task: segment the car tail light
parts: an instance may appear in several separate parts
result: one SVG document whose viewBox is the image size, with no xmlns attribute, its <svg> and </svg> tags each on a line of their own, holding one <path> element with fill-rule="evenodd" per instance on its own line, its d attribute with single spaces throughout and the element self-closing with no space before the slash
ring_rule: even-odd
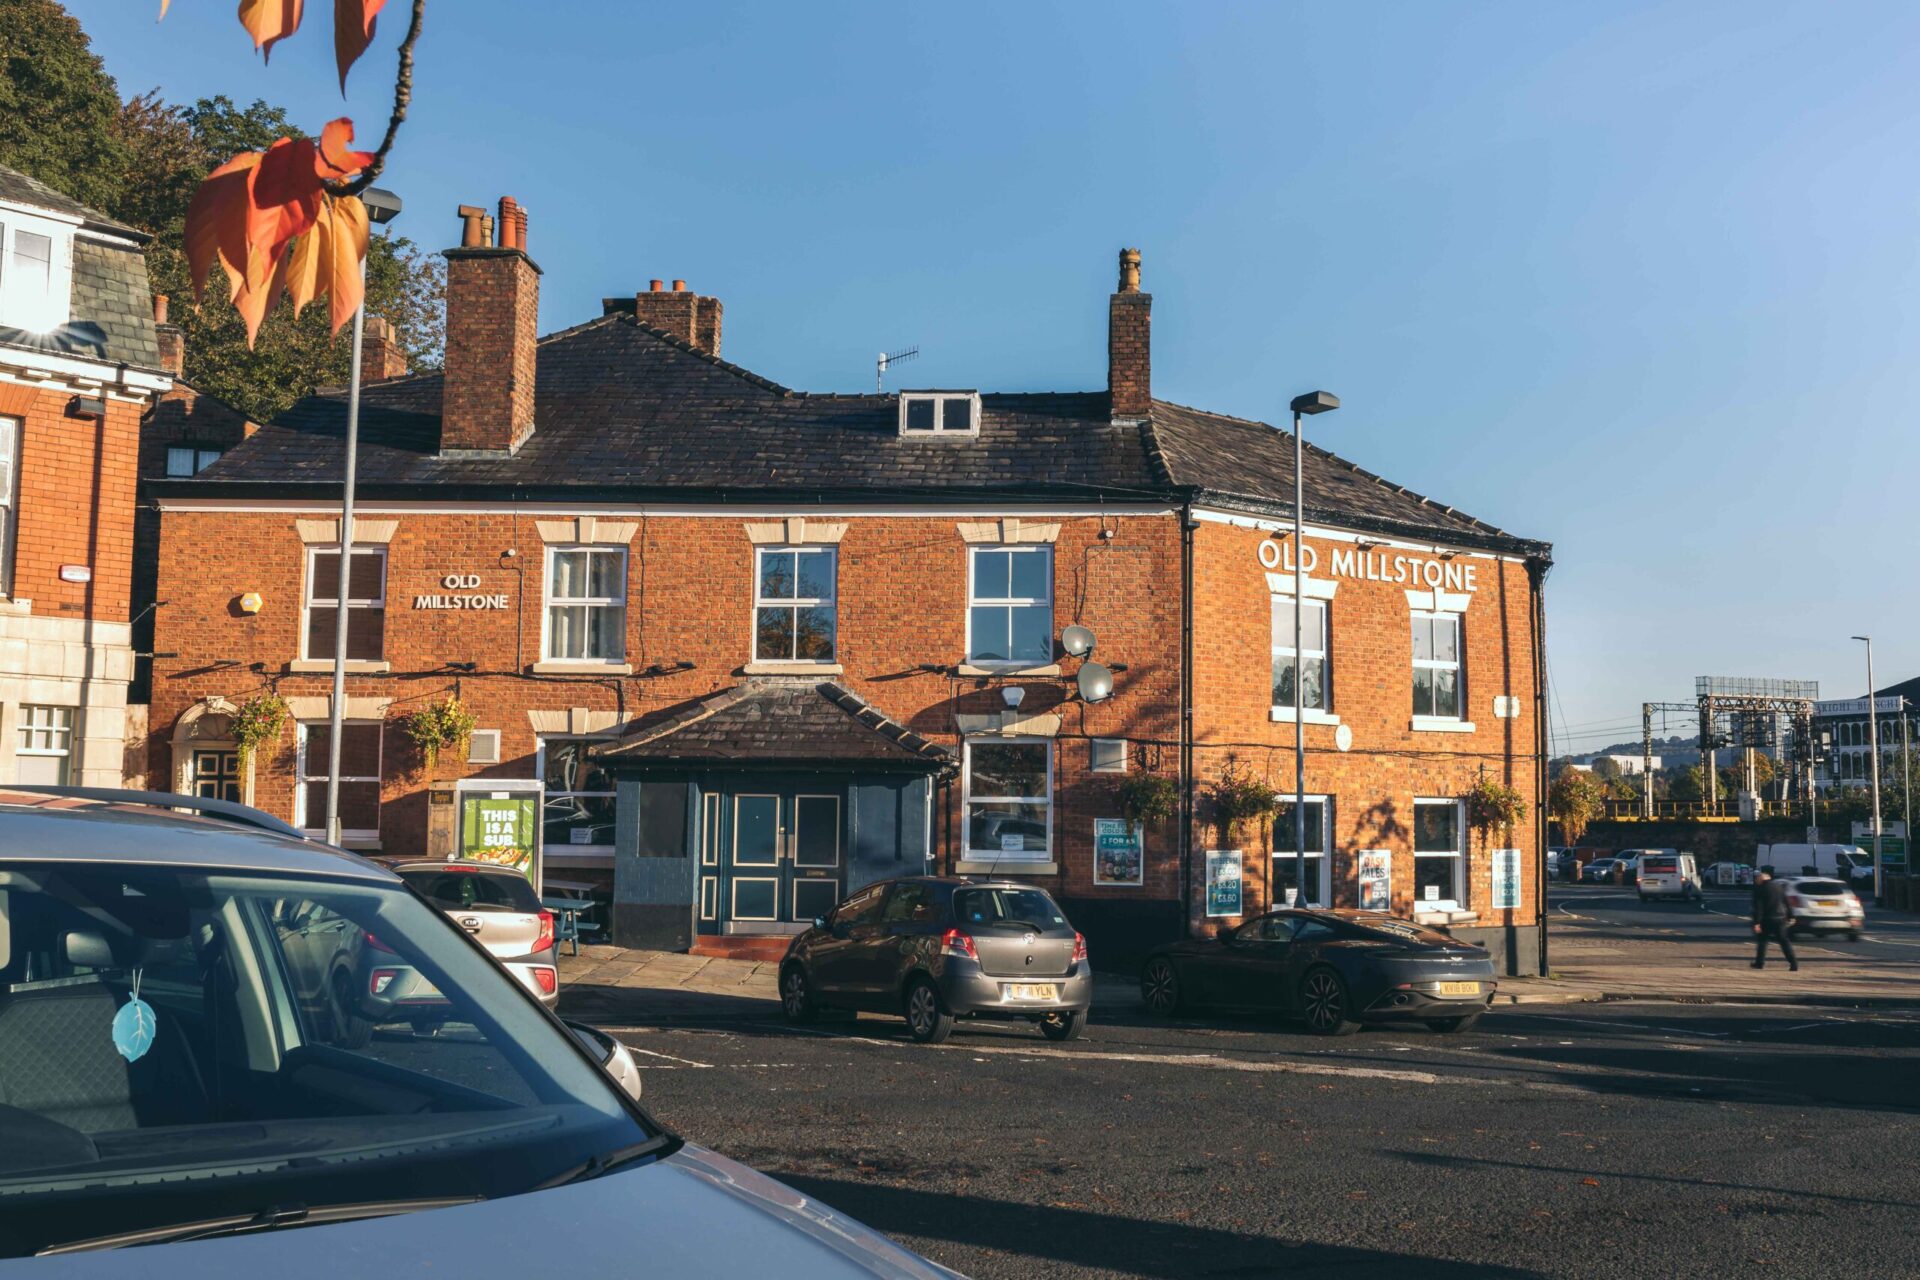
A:
<svg viewBox="0 0 1920 1280">
<path fill-rule="evenodd" d="M 978 961 L 978 956 L 974 941 L 970 935 L 956 928 L 950 928 L 943 933 L 940 939 L 940 948 L 943 954 L 966 957 Z"/>
<path fill-rule="evenodd" d="M 539 929 L 535 944 L 532 950 L 536 952 L 543 951 L 553 946 L 555 935 L 554 913 L 545 909 L 538 913 Z M 553 989 L 549 985 L 546 989 L 549 993 Z"/>
<path fill-rule="evenodd" d="M 399 975 L 400 970 L 384 968 L 373 970 L 370 975 L 369 984 L 369 993 L 376 996 L 382 995 Z"/>
<path fill-rule="evenodd" d="M 534 967 L 531 971 L 536 984 L 543 995 L 551 995 L 557 990 L 557 980 L 556 971 L 549 967 Z"/>
<path fill-rule="evenodd" d="M 1083 934 L 1076 932 L 1072 959 L 1076 962 L 1082 962 L 1088 960 L 1088 951 L 1085 938 Z"/>
<path fill-rule="evenodd" d="M 388 954 L 398 954 L 394 948 L 384 943 L 375 935 L 369 932 L 364 935 L 367 943 L 373 950 Z"/>
<path fill-rule="evenodd" d="M 1796 894 L 1788 894 L 1787 899 L 1788 906 L 1796 908 L 1802 907 L 1807 903 L 1804 898 Z"/>
</svg>

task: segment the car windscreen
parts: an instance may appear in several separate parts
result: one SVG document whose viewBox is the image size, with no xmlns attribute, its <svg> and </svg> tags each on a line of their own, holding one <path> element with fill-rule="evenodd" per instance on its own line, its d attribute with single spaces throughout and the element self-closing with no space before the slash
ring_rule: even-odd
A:
<svg viewBox="0 0 1920 1280">
<path fill-rule="evenodd" d="M 528 1191 L 598 1155 L 659 1139 L 564 1030 L 443 915 L 393 883 L 200 872 L 142 866 L 0 862 L 0 1047 L 0 1191 L 0 1258 L 112 1235 L 302 1204 L 309 1209 L 394 1200 L 489 1200 Z"/>
<path fill-rule="evenodd" d="M 1048 894 L 1037 888 L 981 887 L 956 889 L 953 898 L 955 920 L 964 927 L 1001 925 L 1026 927 L 1047 935 L 1070 935 L 1074 932 L 1064 915 Z"/>
<path fill-rule="evenodd" d="M 1793 882 L 1793 890 L 1801 896 L 1815 897 L 1838 896 L 1849 892 L 1847 886 L 1837 880 L 1819 879 L 1801 879 Z"/>
<path fill-rule="evenodd" d="M 1678 863 L 1677 858 L 1668 856 L 1646 856 L 1641 863 L 1641 869 L 1643 873 L 1675 873 L 1678 869 Z"/>
<path fill-rule="evenodd" d="M 496 908 L 521 912 L 538 912 L 542 906 L 531 884 L 524 876 L 514 872 L 432 868 L 403 870 L 399 873 L 405 882 L 438 906 L 448 909 Z"/>
</svg>

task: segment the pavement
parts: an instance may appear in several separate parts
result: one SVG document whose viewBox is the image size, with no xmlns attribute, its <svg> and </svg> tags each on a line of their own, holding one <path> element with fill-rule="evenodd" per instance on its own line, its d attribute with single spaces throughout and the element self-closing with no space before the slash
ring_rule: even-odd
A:
<svg viewBox="0 0 1920 1280">
<path fill-rule="evenodd" d="M 1550 974 L 1542 978 L 1502 977 L 1495 1003 L 1501 1007 L 1653 999 L 1705 1004 L 1774 1004 L 1837 1008 L 1909 1008 L 1920 1005 L 1920 916 L 1872 911 L 1867 942 L 1809 938 L 1798 943 L 1802 969 L 1791 973 L 1775 954 L 1766 970 L 1751 969 L 1752 935 L 1745 916 L 1746 893 L 1710 893 L 1703 906 L 1664 902 L 1640 903 L 1632 891 L 1606 887 L 1557 887 L 1550 900 Z M 777 964 L 590 945 L 560 961 L 567 1013 L 590 1020 L 651 1021 L 759 1016 L 778 1009 Z M 1139 1008 L 1134 975 L 1102 973 L 1096 976 L 1095 1017 L 1115 1008 Z"/>
</svg>

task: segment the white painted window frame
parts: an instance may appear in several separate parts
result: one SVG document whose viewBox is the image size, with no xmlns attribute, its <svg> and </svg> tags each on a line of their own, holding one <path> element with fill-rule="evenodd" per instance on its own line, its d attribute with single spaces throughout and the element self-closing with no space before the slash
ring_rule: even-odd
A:
<svg viewBox="0 0 1920 1280">
<path fill-rule="evenodd" d="M 44 334 L 60 329 L 71 321 L 72 264 L 75 223 L 35 212 L 0 206 L 0 325 Z M 47 293 L 44 297 L 20 298 L 13 265 L 16 237 L 23 231 L 47 237 L 50 241 Z"/>
<path fill-rule="evenodd" d="M 1281 603 L 1304 609 L 1319 609 L 1321 616 L 1321 649 L 1307 648 L 1303 650 L 1307 658 L 1318 658 L 1323 666 L 1322 689 L 1324 706 L 1302 705 L 1302 719 L 1310 723 L 1339 724 L 1339 718 L 1333 713 L 1332 674 L 1330 657 L 1331 643 L 1331 601 L 1309 597 L 1303 602 L 1295 602 L 1291 594 L 1270 596 L 1271 660 L 1276 664 L 1283 658 L 1294 658 L 1297 666 L 1290 625 L 1283 633 L 1277 613 Z M 1291 722 L 1296 714 L 1293 704 L 1272 703 L 1272 719 Z M 1272 686 L 1272 665 L 1268 676 L 1270 691 Z"/>
<path fill-rule="evenodd" d="M 898 399 L 898 434 L 904 438 L 924 439 L 945 438 L 976 438 L 979 432 L 981 413 L 981 397 L 977 391 L 955 391 L 924 390 L 900 392 Z M 909 428 L 909 404 L 929 402 L 933 404 L 933 426 L 930 430 Z M 944 426 L 947 402 L 964 400 L 968 406 L 968 426 L 964 429 L 949 429 Z"/>
<path fill-rule="evenodd" d="M 627 634 L 628 574 L 630 570 L 629 548 L 624 544 L 588 543 L 546 545 L 542 571 L 541 640 L 541 661 L 586 665 L 602 664 L 612 667 L 624 664 Z M 621 615 L 619 631 L 619 653 L 586 657 L 563 657 L 552 653 L 551 613 L 557 607 L 617 608 Z M 553 574 L 557 555 L 578 552 L 617 555 L 621 558 L 618 579 L 620 594 L 616 597 L 557 597 L 553 591 Z"/>
<path fill-rule="evenodd" d="M 1455 911 L 1465 909 L 1465 891 L 1467 868 L 1467 845 L 1469 840 L 1464 800 L 1444 797 L 1414 797 L 1416 811 L 1412 834 L 1416 865 L 1415 870 L 1413 911 L 1417 913 L 1423 910 L 1444 910 Z M 1456 846 L 1451 852 L 1435 851 L 1423 852 L 1418 849 L 1419 829 L 1418 808 L 1424 805 L 1451 805 L 1455 811 Z M 1430 902 L 1418 898 L 1418 862 L 1422 859 L 1451 859 L 1453 864 L 1452 885 L 1454 896 Z"/>
<path fill-rule="evenodd" d="M 1054 613 L 1054 571 L 1053 546 L 1049 543 L 993 543 L 968 546 L 968 595 L 965 621 L 967 665 L 986 668 L 1026 669 L 1054 662 L 1052 647 Z M 1045 604 L 1048 611 L 1048 651 L 1035 658 L 988 659 L 976 655 L 973 628 L 973 613 L 976 608 L 1006 608 L 1009 616 L 1009 648 L 1011 644 L 1010 614 L 1013 608 Z M 1033 554 L 1045 556 L 1047 592 L 1045 598 L 1013 596 L 984 598 L 977 594 L 977 566 L 980 555 L 1010 553 L 1017 555 Z M 1010 563 L 1008 589 L 1012 588 L 1012 572 Z"/>
<path fill-rule="evenodd" d="M 307 784 L 327 781 L 327 760 L 323 757 L 317 760 L 311 759 L 309 748 L 310 730 L 328 728 L 328 721 L 301 721 L 296 724 L 296 766 L 294 792 L 294 825 L 308 836 L 325 839 L 324 827 L 309 824 L 312 817 L 320 817 L 324 823 L 324 815 L 309 815 L 306 811 Z M 384 723 L 381 719 L 347 718 L 342 721 L 342 738 L 349 726 L 376 726 L 376 772 L 373 776 L 341 774 L 341 784 L 372 782 L 383 789 L 382 775 L 384 768 Z M 342 828 L 341 837 L 342 842 L 377 843 L 380 837 L 379 829 Z M 383 798 L 376 802 L 376 812 L 383 808 Z"/>
<path fill-rule="evenodd" d="M 306 548 L 300 627 L 299 650 L 301 659 L 307 661 L 331 661 L 330 657 L 317 657 L 307 651 L 310 628 L 310 611 L 314 608 L 338 607 L 338 599 L 318 597 L 314 594 L 316 579 L 316 562 L 320 555 L 339 555 L 339 543 L 312 544 Z M 365 599 L 347 594 L 344 608 L 349 610 L 364 609 L 385 611 L 387 600 L 388 547 L 381 544 L 354 543 L 351 559 L 356 562 L 367 556 L 376 556 L 380 559 L 379 595 Z M 343 556 L 340 589 L 350 591 L 350 566 Z M 381 656 L 373 659 L 349 659 L 349 666 L 357 662 L 384 661 L 385 627 L 383 618 Z"/>
<path fill-rule="evenodd" d="M 1124 738 L 1102 737 L 1089 738 L 1089 772 L 1099 774 L 1127 774 L 1130 769 L 1130 759 L 1129 740 Z M 1115 747 L 1118 751 L 1118 764 L 1101 764 L 1098 759 L 1098 751 L 1103 746 Z"/>
<path fill-rule="evenodd" d="M 613 799 L 618 809 L 617 788 L 604 791 L 575 790 L 555 791 L 546 789 L 548 744 L 558 742 L 606 742 L 615 736 L 611 733 L 596 734 L 545 734 L 536 736 L 536 776 L 542 780 L 542 813 L 541 817 L 544 839 L 545 803 L 548 798 L 567 796 Z M 545 846 L 548 854 L 612 854 L 614 850 L 613 842 L 589 844 L 549 844 Z"/>
<path fill-rule="evenodd" d="M 169 478 L 189 478 L 209 466 L 223 455 L 223 449 L 189 444 L 177 444 L 166 446 L 165 476 Z M 176 455 L 186 455 L 187 471 L 175 470 Z"/>
<path fill-rule="evenodd" d="M 24 419 L 0 415 L 0 596 L 9 596 L 12 589 L 15 545 L 18 531 L 18 507 L 17 500 Z"/>
<path fill-rule="evenodd" d="M 753 605 L 750 617 L 750 644 L 754 662 L 801 666 L 812 665 L 827 667 L 839 663 L 838 634 L 839 613 L 838 590 L 838 547 L 833 545 L 792 544 L 755 547 L 753 587 Z M 758 612 L 763 608 L 787 609 L 795 615 L 795 630 L 797 636 L 797 613 L 801 608 L 828 606 L 834 609 L 834 626 L 831 655 L 823 659 L 808 659 L 790 655 L 765 655 L 758 650 Z M 831 594 L 825 597 L 764 598 L 761 594 L 764 561 L 769 555 L 795 557 L 795 582 L 797 590 L 797 555 L 825 553 L 832 558 Z"/>
<path fill-rule="evenodd" d="M 1463 725 L 1470 729 L 1464 713 L 1469 704 L 1465 673 L 1465 631 L 1462 614 L 1453 611 L 1416 609 L 1410 611 L 1409 639 L 1411 656 L 1411 623 L 1447 621 L 1454 629 L 1455 659 L 1449 660 L 1412 656 L 1409 679 L 1410 701 L 1412 696 L 1412 672 L 1423 669 L 1435 671 L 1452 670 L 1456 678 L 1456 713 L 1452 716 L 1423 713 L 1416 708 L 1413 713 L 1413 728 L 1417 730 L 1456 731 Z"/>
<path fill-rule="evenodd" d="M 1308 849 L 1308 856 L 1321 858 L 1319 906 L 1331 906 L 1333 848 L 1331 814 L 1332 799 L 1331 795 L 1309 793 L 1303 798 L 1308 806 L 1320 806 L 1322 844 L 1318 852 Z M 1277 864 L 1295 858 L 1294 850 L 1278 848 L 1279 832 L 1284 822 L 1288 841 L 1291 842 L 1292 816 L 1290 812 L 1283 818 L 1276 816 L 1274 820 L 1275 833 L 1270 858 Z M 1291 805 L 1295 798 L 1291 792 L 1278 796 L 1279 803 Z"/>
<path fill-rule="evenodd" d="M 1053 834 L 1055 775 L 1056 763 L 1053 738 L 1032 736 L 988 736 L 964 741 L 963 748 L 962 792 L 962 860 L 971 863 L 990 862 L 1006 864 L 1028 864 L 1051 865 L 1055 862 L 1056 840 Z M 975 745 L 990 746 L 1024 745 L 1045 747 L 1046 753 L 1046 794 L 1041 796 L 975 795 L 973 791 L 972 766 Z M 971 846 L 971 806 L 975 803 L 992 803 L 1044 805 L 1046 809 L 1047 848 L 1038 852 L 1027 850 L 1014 855 L 1000 850 L 977 849 Z"/>
<path fill-rule="evenodd" d="M 18 706 L 16 716 L 15 775 L 18 779 L 18 760 L 23 758 L 62 760 L 60 779 L 50 785 L 71 785 L 74 777 L 74 746 L 79 718 L 78 709 L 71 706 L 23 703 Z"/>
</svg>

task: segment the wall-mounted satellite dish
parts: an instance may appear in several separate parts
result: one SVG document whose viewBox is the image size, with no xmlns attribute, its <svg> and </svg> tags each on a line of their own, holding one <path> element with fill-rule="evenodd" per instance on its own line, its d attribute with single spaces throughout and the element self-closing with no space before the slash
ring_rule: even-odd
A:
<svg viewBox="0 0 1920 1280">
<path fill-rule="evenodd" d="M 1084 657 L 1093 652 L 1095 645 L 1095 634 L 1088 628 L 1077 624 L 1068 626 L 1061 634 L 1061 645 L 1066 654 L 1073 657 Z"/>
<path fill-rule="evenodd" d="M 1094 703 L 1105 701 L 1112 696 L 1114 688 L 1113 672 L 1099 663 L 1088 661 L 1081 666 L 1077 680 L 1080 696 L 1085 702 Z"/>
</svg>

